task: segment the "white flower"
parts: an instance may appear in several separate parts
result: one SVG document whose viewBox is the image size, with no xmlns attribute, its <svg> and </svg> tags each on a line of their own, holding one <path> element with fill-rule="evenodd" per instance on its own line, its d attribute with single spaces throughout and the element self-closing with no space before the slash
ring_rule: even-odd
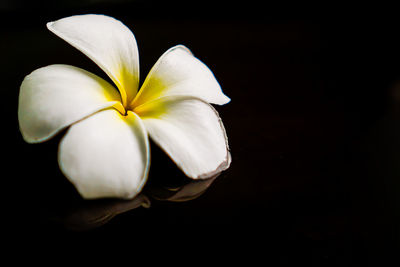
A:
<svg viewBox="0 0 400 267">
<path fill-rule="evenodd" d="M 150 152 L 148 135 L 164 150 L 187 176 L 196 179 L 207 178 L 229 167 L 231 159 L 224 127 L 217 113 L 209 103 L 223 105 L 231 100 L 224 95 L 212 72 L 187 49 L 181 45 L 173 47 L 163 54 L 150 71 L 139 91 L 139 70 L 138 51 L 135 38 L 131 31 L 120 22 L 110 17 L 101 15 L 81 15 L 64 18 L 47 24 L 48 29 L 92 59 L 111 79 L 118 89 L 101 78 L 80 68 L 67 65 L 52 65 L 38 69 L 25 77 L 20 89 L 18 115 L 20 127 L 24 140 L 30 143 L 44 142 L 68 126 L 69 128 L 59 145 L 58 160 L 60 168 L 84 198 L 116 197 L 121 198 L 133 198 L 141 191 L 147 179 L 150 163 Z"/>
</svg>

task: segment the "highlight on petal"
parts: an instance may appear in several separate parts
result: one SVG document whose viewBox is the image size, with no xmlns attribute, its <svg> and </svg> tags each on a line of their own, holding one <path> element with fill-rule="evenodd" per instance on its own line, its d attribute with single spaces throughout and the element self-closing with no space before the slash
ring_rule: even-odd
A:
<svg viewBox="0 0 400 267">
<path fill-rule="evenodd" d="M 20 129 L 25 141 L 32 143 L 44 141 L 53 136 L 61 130 L 75 122 L 102 109 L 120 104 L 120 97 L 117 90 L 107 82 L 99 77 L 82 69 L 67 65 L 51 65 L 36 70 L 26 77 L 21 85 L 19 97 L 18 116 Z"/>
<path fill-rule="evenodd" d="M 68 131 L 60 143 L 59 150 L 59 164 L 62 171 L 83 197 L 89 199 L 108 197 L 114 197 L 128 199 L 135 197 L 141 190 L 147 179 L 148 171 L 150 163 L 150 155 L 148 138 L 141 119 L 135 114 L 129 111 L 127 116 L 122 115 L 114 109 L 110 109 L 101 111 L 73 125 Z"/>
<path fill-rule="evenodd" d="M 188 176 L 194 179 L 201 178 L 208 178 L 229 167 L 231 159 L 225 130 L 216 110 L 210 105 L 200 100 L 193 98 L 171 97 L 165 97 L 137 107 L 134 111 L 141 117 L 149 135 L 173 160 L 182 171 Z"/>
<path fill-rule="evenodd" d="M 139 92 L 131 105 L 135 107 L 158 98 L 168 96 L 180 96 L 195 97 L 212 104 L 226 104 L 231 100 L 225 95 L 224 95 L 219 84 L 208 67 L 198 59 L 183 45 L 173 47 L 163 54 L 153 67 L 144 82 Z"/>
<path fill-rule="evenodd" d="M 120 91 L 123 104 L 130 103 L 137 93 L 139 80 L 139 60 L 137 44 L 134 35 L 124 24 L 117 20 L 108 16 L 91 14 L 89 15 L 78 15 L 65 18 L 52 22 L 47 23 L 48 29 L 61 38 L 82 52 L 103 69 L 116 85 Z"/>
</svg>

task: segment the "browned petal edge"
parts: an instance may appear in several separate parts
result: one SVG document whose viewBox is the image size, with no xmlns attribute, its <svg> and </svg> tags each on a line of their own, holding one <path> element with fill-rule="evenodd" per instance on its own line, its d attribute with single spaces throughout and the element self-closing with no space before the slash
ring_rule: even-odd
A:
<svg viewBox="0 0 400 267">
<path fill-rule="evenodd" d="M 209 106 L 215 113 L 218 118 L 221 128 L 224 134 L 225 144 L 226 144 L 227 154 L 224 161 L 213 171 L 203 174 L 199 175 L 197 179 L 207 179 L 212 177 L 229 168 L 231 163 L 232 159 L 229 146 L 228 139 L 225 128 L 217 110 L 211 105 L 207 103 Z"/>
</svg>

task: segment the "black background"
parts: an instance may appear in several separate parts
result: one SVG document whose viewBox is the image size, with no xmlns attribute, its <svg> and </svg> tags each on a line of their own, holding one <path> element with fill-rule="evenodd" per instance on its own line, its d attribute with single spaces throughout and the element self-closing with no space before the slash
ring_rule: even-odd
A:
<svg viewBox="0 0 400 267">
<path fill-rule="evenodd" d="M 148 263 L 159 258 L 161 251 L 168 254 L 162 258 L 178 263 L 184 255 L 190 255 L 191 262 L 219 258 L 225 261 L 292 266 L 301 262 L 313 266 L 359 266 L 395 263 L 398 250 L 400 215 L 400 57 L 399 21 L 389 7 L 299 5 L 288 4 L 274 5 L 254 1 L 236 2 L 202 2 L 110 1 L 88 1 L 0 2 L 0 69 L 3 155 L 2 184 L 4 232 L 11 234 L 11 251 L 21 251 L 21 244 L 28 244 L 29 251 L 44 239 L 77 245 L 95 240 L 104 246 L 124 242 L 131 255 L 148 255 Z M 142 80 L 161 54 L 173 45 L 184 44 L 213 71 L 224 91 L 233 100 L 228 105 L 216 107 L 227 129 L 233 160 L 231 167 L 219 176 L 206 192 L 197 199 L 179 203 L 152 200 L 150 209 L 140 208 L 120 214 L 102 226 L 86 231 L 76 231 L 68 228 L 60 219 L 64 213 L 89 203 L 82 200 L 57 167 L 57 145 L 62 135 L 42 144 L 30 145 L 24 142 L 19 132 L 17 114 L 19 86 L 25 75 L 40 67 L 52 64 L 68 64 L 80 67 L 106 78 L 100 69 L 81 53 L 48 31 L 44 24 L 66 16 L 98 12 L 122 20 L 133 32 L 138 42 Z M 149 184 L 163 183 L 173 186 L 185 180 L 167 157 L 152 144 L 152 162 Z"/>
</svg>

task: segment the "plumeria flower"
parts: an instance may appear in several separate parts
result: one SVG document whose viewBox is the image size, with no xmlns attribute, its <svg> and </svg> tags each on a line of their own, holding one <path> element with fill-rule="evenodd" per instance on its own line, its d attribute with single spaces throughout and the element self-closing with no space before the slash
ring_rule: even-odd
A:
<svg viewBox="0 0 400 267">
<path fill-rule="evenodd" d="M 212 72 L 185 47 L 181 45 L 173 47 L 164 53 L 152 68 L 139 90 L 139 67 L 138 50 L 135 38 L 131 31 L 119 21 L 105 15 L 81 15 L 64 18 L 46 25 L 49 30 L 82 52 L 96 63 L 110 78 L 117 88 L 101 78 L 82 69 L 68 65 L 51 65 L 35 70 L 23 80 L 20 90 L 18 114 L 20 130 L 26 142 L 35 143 L 46 141 L 64 129 L 69 127 L 59 145 L 58 158 L 60 169 L 83 197 L 88 199 L 108 197 L 133 198 L 141 191 L 147 179 L 150 163 L 150 150 L 148 136 L 167 153 L 180 169 L 189 177 L 195 179 L 202 179 L 210 177 L 228 168 L 231 161 L 226 133 L 218 113 L 210 104 L 226 105 L 230 100 L 222 91 Z"/>
</svg>

